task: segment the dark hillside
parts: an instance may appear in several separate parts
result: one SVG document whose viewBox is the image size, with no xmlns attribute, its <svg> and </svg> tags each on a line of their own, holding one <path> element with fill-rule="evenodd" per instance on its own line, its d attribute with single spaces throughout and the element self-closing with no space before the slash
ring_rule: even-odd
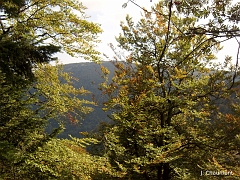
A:
<svg viewBox="0 0 240 180">
<path fill-rule="evenodd" d="M 90 131 L 96 128 L 100 121 L 108 121 L 106 113 L 102 111 L 102 102 L 104 101 L 104 97 L 102 96 L 101 91 L 97 88 L 99 88 L 99 84 L 103 82 L 103 80 L 101 77 L 102 73 L 101 72 L 100 65 L 93 63 L 88 62 L 86 63 L 82 63 L 68 64 L 64 66 L 64 71 L 72 73 L 72 76 L 77 78 L 79 80 L 74 83 L 74 86 L 77 88 L 83 87 L 91 92 L 92 93 L 88 95 L 81 98 L 85 98 L 88 100 L 93 100 L 97 102 L 98 106 L 94 107 L 94 111 L 85 118 L 81 127 L 82 131 Z M 112 73 L 114 69 L 114 67 L 111 62 L 104 62 L 103 64 L 106 68 L 107 66 Z"/>
<path fill-rule="evenodd" d="M 91 94 L 84 96 L 80 97 L 89 100 L 93 100 L 97 102 L 98 104 L 99 105 L 94 107 L 94 111 L 88 115 L 82 120 L 80 125 L 71 125 L 70 123 L 66 125 L 66 128 L 64 132 L 59 135 L 60 138 L 67 138 L 69 134 L 76 137 L 80 137 L 80 136 L 79 132 L 88 131 L 93 131 L 97 129 L 99 123 L 105 121 L 103 122 L 109 121 L 107 115 L 102 109 L 103 95 L 102 97 L 101 92 L 98 88 L 100 83 L 104 80 L 101 77 L 101 72 L 100 65 L 91 62 L 88 62 L 84 63 L 80 63 L 68 64 L 64 65 L 64 71 L 67 72 L 71 73 L 72 76 L 78 79 L 78 81 L 75 81 L 73 85 L 77 88 L 81 88 L 82 86 L 87 90 L 91 92 Z M 112 73 L 114 68 L 111 62 L 104 62 L 103 65 L 108 68 Z M 57 126 L 57 122 L 51 121 L 49 126 L 47 130 Z"/>
<path fill-rule="evenodd" d="M 89 100 L 93 100 L 98 103 L 98 106 L 93 107 L 94 111 L 92 112 L 83 119 L 79 125 L 74 125 L 69 122 L 66 126 L 65 131 L 58 136 L 61 138 L 67 138 L 69 134 L 76 137 L 81 137 L 79 132 L 89 131 L 88 132 L 96 130 L 100 122 L 110 122 L 109 118 L 107 117 L 107 113 L 102 110 L 102 104 L 105 100 L 99 89 L 99 84 L 103 82 L 101 70 L 99 65 L 95 63 L 91 62 L 84 63 L 77 63 L 64 65 L 64 71 L 71 73 L 72 76 L 78 79 L 78 81 L 74 81 L 73 85 L 77 88 L 83 87 L 87 90 L 92 92 L 86 96 L 79 97 Z M 229 113 L 229 104 L 221 101 L 219 104 L 220 110 L 224 113 Z M 111 74 L 114 72 L 114 65 L 110 62 L 105 62 L 101 64 L 110 70 Z M 47 129 L 48 130 L 58 126 L 57 122 L 51 121 Z"/>
</svg>

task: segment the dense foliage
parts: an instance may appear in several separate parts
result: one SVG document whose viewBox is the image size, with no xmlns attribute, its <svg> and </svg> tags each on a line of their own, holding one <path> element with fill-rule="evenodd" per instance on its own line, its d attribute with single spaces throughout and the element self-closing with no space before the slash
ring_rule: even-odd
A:
<svg viewBox="0 0 240 180">
<path fill-rule="evenodd" d="M 125 174 L 123 179 L 200 179 L 201 172 L 212 171 L 232 172 L 234 176 L 225 176 L 224 178 L 239 179 L 239 158 L 237 154 L 239 150 L 239 135 L 240 129 L 238 116 L 235 112 L 240 100 L 236 95 L 239 91 L 237 87 L 239 83 L 239 67 L 232 64 L 228 57 L 222 65 L 214 62 L 216 53 L 220 50 L 220 42 L 219 37 L 223 30 L 215 26 L 220 32 L 211 34 L 190 32 L 196 25 L 201 15 L 197 16 L 198 11 L 190 13 L 183 10 L 188 7 L 183 5 L 182 9 L 171 1 L 168 2 L 159 2 L 150 12 L 146 12 L 141 20 L 136 25 L 128 15 L 125 23 L 121 23 L 123 33 L 117 38 L 120 47 L 130 54 L 126 57 L 116 54 L 114 65 L 116 69 L 112 81 L 101 84 L 103 92 L 109 97 L 105 109 L 113 111 L 111 118 L 115 123 L 106 127 L 103 141 L 106 147 L 106 154 L 110 159 L 111 164 L 121 172 Z M 227 102 L 232 109 L 228 115 L 219 110 L 222 102 Z M 219 177 L 206 175 L 203 179 L 214 179 Z M 107 76 L 110 72 L 103 67 L 103 73 Z M 223 36 L 228 37 L 235 36 L 226 32 Z M 125 58 L 125 62 L 119 61 Z M 204 28 L 210 26 L 207 24 Z"/>
<path fill-rule="evenodd" d="M 0 46 L 1 54 L 0 52 L 1 71 L 7 75 L 8 81 L 16 81 L 17 76 L 19 75 L 32 80 L 33 76 L 31 69 L 38 63 L 48 62 L 54 59 L 51 56 L 52 54 L 60 51 L 60 48 L 71 55 L 78 55 L 86 59 L 97 60 L 99 53 L 94 48 L 97 41 L 97 34 L 102 31 L 98 25 L 86 20 L 86 16 L 84 12 L 85 8 L 80 2 L 73 0 L 60 1 L 56 0 L 46 1 L 39 0 L 27 1 L 9 1 L 5 0 L 0 2 L 0 10 L 3 12 L 0 16 Z"/>
<path fill-rule="evenodd" d="M 240 32 L 237 24 L 239 20 L 239 3 L 234 4 L 231 0 L 222 1 L 216 0 L 209 1 L 187 0 L 178 1 L 174 0 L 159 1 L 150 12 L 138 6 L 137 2 L 128 0 L 143 10 L 143 17 L 136 24 L 128 15 L 125 22 L 121 23 L 122 33 L 116 38 L 119 46 L 128 56 L 120 54 L 111 46 L 116 55 L 113 60 L 114 72 L 110 72 L 108 68 L 101 65 L 102 74 L 96 73 L 103 78 L 100 89 L 106 98 L 99 99 L 81 86 L 75 88 L 73 83 L 76 79 L 69 73 L 64 71 L 61 65 L 52 66 L 47 63 L 56 59 L 53 55 L 61 50 L 71 55 L 77 55 L 97 62 L 99 53 L 93 48 L 98 41 L 97 34 L 101 32 L 99 25 L 88 21 L 84 12 L 85 8 L 78 0 L 52 0 L 48 1 L 38 0 L 2 0 L 0 4 L 0 147 L 0 179 L 97 179 L 155 179 L 159 180 L 182 179 L 240 179 L 240 133 L 240 105 L 238 53 L 236 61 L 232 61 L 231 57 L 226 57 L 222 64 L 217 61 L 216 55 L 221 49 L 221 42 L 231 39 L 238 39 Z M 76 125 L 97 106 L 104 99 L 103 108 L 110 115 L 111 123 L 103 123 L 96 134 L 81 133 L 87 137 L 81 139 L 71 136 L 67 139 L 56 138 L 64 129 L 68 123 Z M 223 175 L 211 176 L 205 172 L 219 172 Z M 56 122 L 56 126 L 46 129 L 51 121 Z M 207 21 L 201 21 L 208 17 Z"/>
<path fill-rule="evenodd" d="M 94 103 L 83 99 L 79 99 L 79 95 L 83 95 L 88 92 L 83 88 L 74 88 L 72 85 L 72 78 L 68 73 L 63 73 L 62 69 L 59 65 L 53 66 L 45 64 L 55 59 L 53 54 L 62 50 L 72 55 L 78 54 L 88 59 L 97 60 L 98 52 L 94 50 L 94 45 L 97 41 L 97 35 L 101 30 L 98 25 L 87 21 L 84 12 L 85 7 L 80 3 L 71 0 L 63 1 L 43 1 L 39 0 L 35 1 L 7 1 L 0 1 L 0 23 L 1 27 L 0 32 L 0 91 L 1 95 L 0 104 L 0 179 L 64 179 L 69 178 L 88 179 L 96 173 L 101 174 L 100 167 L 105 166 L 99 162 L 98 157 L 92 157 L 85 152 L 85 145 L 91 143 L 95 143 L 97 140 L 90 139 L 80 140 L 76 139 L 68 140 L 56 140 L 56 136 L 64 129 L 64 123 L 66 120 L 75 123 L 85 115 L 92 111 L 92 107 Z M 44 132 L 50 118 L 58 121 L 60 125 L 48 133 Z M 89 171 L 82 170 L 77 172 L 76 168 L 85 166 L 82 160 L 88 163 Z M 63 167 L 67 164 L 69 169 Z"/>
</svg>

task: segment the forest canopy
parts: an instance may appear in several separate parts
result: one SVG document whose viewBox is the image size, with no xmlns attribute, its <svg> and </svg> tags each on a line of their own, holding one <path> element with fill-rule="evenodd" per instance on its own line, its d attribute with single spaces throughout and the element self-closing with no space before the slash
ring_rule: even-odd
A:
<svg viewBox="0 0 240 180">
<path fill-rule="evenodd" d="M 182 179 L 240 179 L 240 104 L 238 51 L 234 60 L 227 56 L 222 64 L 218 62 L 217 53 L 221 50 L 222 42 L 233 39 L 238 42 L 240 31 L 238 23 L 240 19 L 240 4 L 230 0 L 180 0 L 169 0 L 159 1 L 149 11 L 138 5 L 138 1 L 130 0 L 123 5 L 126 9 L 129 2 L 142 11 L 142 18 L 136 23 L 128 14 L 120 26 L 122 31 L 116 38 L 119 47 L 110 46 L 116 56 L 105 59 L 110 61 L 115 69 L 111 71 L 100 63 L 102 83 L 98 86 L 102 93 L 103 105 L 93 96 L 92 100 L 86 99 L 85 95 L 91 93 L 83 87 L 74 87 L 75 77 L 70 73 L 65 72 L 60 64 L 53 66 L 48 63 L 55 60 L 54 53 L 63 51 L 73 56 L 79 56 L 98 63 L 100 53 L 94 48 L 99 41 L 98 36 L 102 31 L 99 25 L 88 20 L 82 3 L 76 0 L 52 0 L 48 1 L 38 0 L 5 0 L 0 2 L 0 116 L 0 179 L 115 179 L 163 180 Z M 110 120 L 101 124 L 95 133 L 81 132 L 83 139 L 71 136 L 67 139 L 56 137 L 67 127 L 67 123 L 78 124 L 86 116 L 94 110 L 96 106 L 101 106 Z M 46 133 L 46 128 L 53 119 L 58 125 Z"/>
</svg>

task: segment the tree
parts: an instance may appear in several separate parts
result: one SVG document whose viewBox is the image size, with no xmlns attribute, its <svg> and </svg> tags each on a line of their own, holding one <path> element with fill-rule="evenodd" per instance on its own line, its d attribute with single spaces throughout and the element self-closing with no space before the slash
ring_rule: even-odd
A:
<svg viewBox="0 0 240 180">
<path fill-rule="evenodd" d="M 239 21 L 239 2 L 232 0 L 221 1 L 223 0 L 203 0 L 199 1 L 195 0 L 164 0 L 166 1 L 161 1 L 163 9 L 168 11 L 161 11 L 154 10 L 148 13 L 155 13 L 161 15 L 164 19 L 172 21 L 168 18 L 170 13 L 177 13 L 181 16 L 186 16 L 197 17 L 196 21 L 199 22 L 189 27 L 184 31 L 182 31 L 183 34 L 187 33 L 196 34 L 203 34 L 211 36 L 216 38 L 217 37 L 225 38 L 229 39 L 234 38 L 239 36 L 240 30 L 237 24 Z M 123 7 L 127 7 L 128 2 L 132 3 L 146 12 L 149 12 L 143 7 L 142 7 L 135 2 L 135 0 L 130 0 L 126 3 L 124 3 Z M 205 21 L 201 20 L 205 19 Z"/>
<path fill-rule="evenodd" d="M 52 61 L 51 55 L 60 51 L 60 48 L 71 55 L 79 55 L 84 58 L 90 60 L 97 60 L 99 52 L 93 49 L 98 41 L 97 34 L 101 32 L 99 25 L 86 20 L 86 16 L 84 12 L 86 8 L 79 2 L 74 0 L 58 1 L 59 0 L 45 1 L 40 0 L 34 1 L 6 1 L 8 0 L 0 2 L 0 8 L 3 12 L 0 16 L 0 47 L 1 51 L 0 56 L 1 67 L 2 72 L 6 73 L 9 81 L 17 77 L 17 75 L 24 76 L 25 79 L 33 80 L 33 74 L 30 70 L 38 63 L 42 63 Z"/>
<path fill-rule="evenodd" d="M 151 12 L 149 12 L 144 8 L 140 6 L 134 0 L 130 0 L 122 6 L 125 8 L 130 1 L 132 3 L 146 12 L 151 14 L 152 13 L 157 14 L 163 17 L 163 18 L 174 26 L 175 26 L 174 22 L 170 20 L 172 15 L 177 13 L 179 17 L 196 17 L 196 22 L 190 26 L 183 29 L 178 29 L 180 34 L 183 36 L 204 34 L 210 39 L 216 39 L 220 42 L 224 42 L 232 39 L 237 41 L 238 45 L 236 48 L 236 60 L 234 57 L 235 63 L 235 73 L 237 70 L 239 59 L 239 52 L 238 50 L 240 46 L 239 44 L 240 29 L 238 23 L 240 20 L 240 10 L 239 12 L 240 5 L 237 1 L 233 0 L 228 0 L 224 1 L 220 0 L 200 0 L 202 1 L 194 0 L 166 0 L 162 2 L 163 11 L 154 10 Z"/>
<path fill-rule="evenodd" d="M 84 100 L 80 100 L 78 96 L 87 92 L 83 89 L 75 89 L 71 84 L 72 79 L 68 74 L 64 74 L 58 66 L 54 67 L 46 65 L 49 61 L 55 60 L 53 54 L 62 50 L 72 55 L 79 55 L 86 59 L 97 60 L 99 53 L 93 49 L 97 41 L 97 34 L 101 32 L 99 25 L 89 22 L 84 12 L 85 8 L 82 4 L 77 1 L 73 0 L 60 1 L 56 0 L 46 1 L 39 0 L 35 1 L 13 0 L 14 1 L 5 0 L 0 2 L 0 8 L 1 12 L 0 19 L 0 75 L 1 79 L 0 84 L 0 92 L 2 96 L 0 104 L 0 177 L 4 179 L 26 179 L 30 177 L 37 178 L 41 177 L 40 173 L 42 169 L 41 162 L 32 160 L 34 154 L 35 154 L 48 143 L 54 143 L 54 137 L 63 129 L 62 125 L 49 134 L 45 134 L 44 130 L 50 118 L 57 119 L 62 122 L 64 118 L 76 122 L 76 120 L 91 111 L 93 103 Z M 65 148 L 59 143 L 59 148 Z M 32 164 L 27 162 L 35 162 Z"/>
<path fill-rule="evenodd" d="M 106 148 L 106 154 L 109 158 L 112 165 L 125 175 L 122 179 L 156 179 L 160 180 L 175 179 L 200 179 L 201 171 L 232 171 L 235 176 L 230 178 L 239 178 L 239 163 L 234 152 L 239 152 L 239 123 L 236 127 L 237 121 L 229 117 L 236 117 L 233 111 L 229 111 L 230 115 L 218 111 L 222 102 L 237 103 L 239 99 L 232 99 L 233 93 L 239 91 L 233 87 L 238 86 L 239 67 L 233 65 L 230 58 L 226 58 L 225 64 L 214 63 L 216 52 L 220 50 L 220 42 L 217 36 L 210 36 L 203 33 L 181 33 L 186 32 L 197 23 L 199 17 L 194 14 L 190 16 L 183 16 L 172 9 L 172 0 L 169 6 L 164 6 L 164 2 L 160 2 L 152 9 L 152 13 L 145 12 L 143 17 L 136 25 L 128 15 L 125 24 L 121 22 L 122 33 L 117 39 L 120 48 L 128 53 L 127 58 L 116 52 L 114 77 L 108 83 L 107 78 L 109 71 L 102 66 L 103 72 L 106 76 L 106 82 L 101 85 L 102 92 L 107 95 L 109 99 L 105 104 L 105 110 L 112 110 L 111 119 L 115 122 L 107 127 L 103 137 Z M 214 179 L 214 176 L 207 176 L 203 179 Z M 224 132 L 223 127 L 228 127 Z"/>
<path fill-rule="evenodd" d="M 0 107 L 1 107 L 0 148 L 0 157 L 1 161 L 0 165 L 2 178 L 29 178 L 31 173 L 31 177 L 37 178 L 36 174 L 43 173 L 41 170 L 41 161 L 36 162 L 34 159 L 34 165 L 30 163 L 33 157 L 38 155 L 39 149 L 43 148 L 43 151 L 48 151 L 44 148 L 49 146 L 45 144 L 54 143 L 54 139 L 57 134 L 64 129 L 64 123 L 67 121 L 71 121 L 75 123 L 93 110 L 93 108 L 89 106 L 95 103 L 80 98 L 79 95 L 83 95 L 89 92 L 81 88 L 82 89 L 77 89 L 72 86 L 72 77 L 68 74 L 63 72 L 62 68 L 59 65 L 53 66 L 45 64 L 46 65 L 38 65 L 39 69 L 36 69 L 34 73 L 37 80 L 33 88 L 30 84 L 27 89 L 22 89 L 22 87 L 10 85 L 3 85 L 5 80 L 2 80 L 1 93 L 2 97 Z M 44 132 L 50 118 L 59 122 L 60 126 L 52 131 L 49 135 Z M 55 148 L 63 148 L 60 142 Z M 94 142 L 93 140 L 88 141 L 84 140 L 89 143 Z M 35 171 L 31 167 L 34 166 Z M 56 156 L 60 156 L 58 153 Z"/>
<path fill-rule="evenodd" d="M 84 99 L 83 96 L 91 92 L 86 90 L 82 87 L 78 88 L 73 87 L 74 79 L 77 80 L 68 73 L 63 72 L 63 67 L 57 64 L 53 66 L 47 64 L 39 65 L 39 69 L 35 70 L 35 75 L 37 79 L 36 83 L 33 87 L 33 92 L 29 91 L 28 97 L 34 97 L 36 101 L 34 104 L 37 112 L 42 115 L 42 118 L 46 119 L 50 119 L 54 117 L 56 120 L 64 122 L 63 119 L 64 116 L 67 117 L 67 120 L 72 121 L 76 123 L 78 122 L 77 118 L 83 118 L 87 114 L 94 110 L 91 106 L 95 106 L 95 103 Z M 70 113 L 74 113 L 71 116 Z"/>
<path fill-rule="evenodd" d="M 25 4 L 25 0 L 11 0 L 13 1 L 8 0 L 4 0 L 0 2 L 0 9 L 10 17 L 12 17 L 17 16 L 20 10 L 20 8 L 22 8 Z"/>
</svg>

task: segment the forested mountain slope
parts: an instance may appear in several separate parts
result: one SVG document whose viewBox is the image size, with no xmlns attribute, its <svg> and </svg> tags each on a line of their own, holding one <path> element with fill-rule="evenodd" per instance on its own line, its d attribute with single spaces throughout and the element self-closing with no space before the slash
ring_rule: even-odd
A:
<svg viewBox="0 0 240 180">
<path fill-rule="evenodd" d="M 106 101 L 106 98 L 99 89 L 99 84 L 103 82 L 102 74 L 100 65 L 93 62 L 84 62 L 78 63 L 68 64 L 64 65 L 64 71 L 69 73 L 76 79 L 73 85 L 75 88 L 79 88 L 83 87 L 90 92 L 88 95 L 81 97 L 87 100 L 94 101 L 97 103 L 97 106 L 93 106 L 94 110 L 82 120 L 80 119 L 78 124 L 75 124 L 69 121 L 70 122 L 66 125 L 66 129 L 57 137 L 62 138 L 68 138 L 70 134 L 75 137 L 81 137 L 80 132 L 86 132 L 97 131 L 98 125 L 102 122 L 109 122 L 108 114 L 102 110 L 103 106 L 103 102 Z M 102 65 L 107 68 L 108 68 L 111 74 L 109 80 L 110 80 L 114 71 L 114 66 L 112 62 L 103 62 Z M 226 113 L 229 111 L 228 103 L 219 102 L 220 110 Z M 54 128 L 58 126 L 58 122 L 54 121 L 51 121 L 47 129 L 47 131 Z"/>
<path fill-rule="evenodd" d="M 82 63 L 78 63 L 68 64 L 64 65 L 64 71 L 70 73 L 76 80 L 73 85 L 74 87 L 79 88 L 83 87 L 87 90 L 91 92 L 86 96 L 80 97 L 89 100 L 97 102 L 97 106 L 94 106 L 94 111 L 88 115 L 82 120 L 78 120 L 81 122 L 77 124 L 74 124 L 70 122 L 66 126 L 66 127 L 65 131 L 61 133 L 58 137 L 63 138 L 67 138 L 69 134 L 75 137 L 80 137 L 79 131 L 80 132 L 88 131 L 93 131 L 97 130 L 97 128 L 100 122 L 105 122 L 109 121 L 108 116 L 107 118 L 107 113 L 102 110 L 102 104 L 104 100 L 104 96 L 99 89 L 99 84 L 104 80 L 101 78 L 102 74 L 100 66 L 100 65 L 97 64 L 92 62 L 86 62 Z M 111 72 L 114 72 L 114 67 L 112 63 L 110 62 L 103 62 L 102 64 L 103 66 L 108 68 Z M 51 121 L 47 129 L 47 131 L 48 131 L 53 128 L 58 126 L 58 123 L 54 121 Z"/>
</svg>

